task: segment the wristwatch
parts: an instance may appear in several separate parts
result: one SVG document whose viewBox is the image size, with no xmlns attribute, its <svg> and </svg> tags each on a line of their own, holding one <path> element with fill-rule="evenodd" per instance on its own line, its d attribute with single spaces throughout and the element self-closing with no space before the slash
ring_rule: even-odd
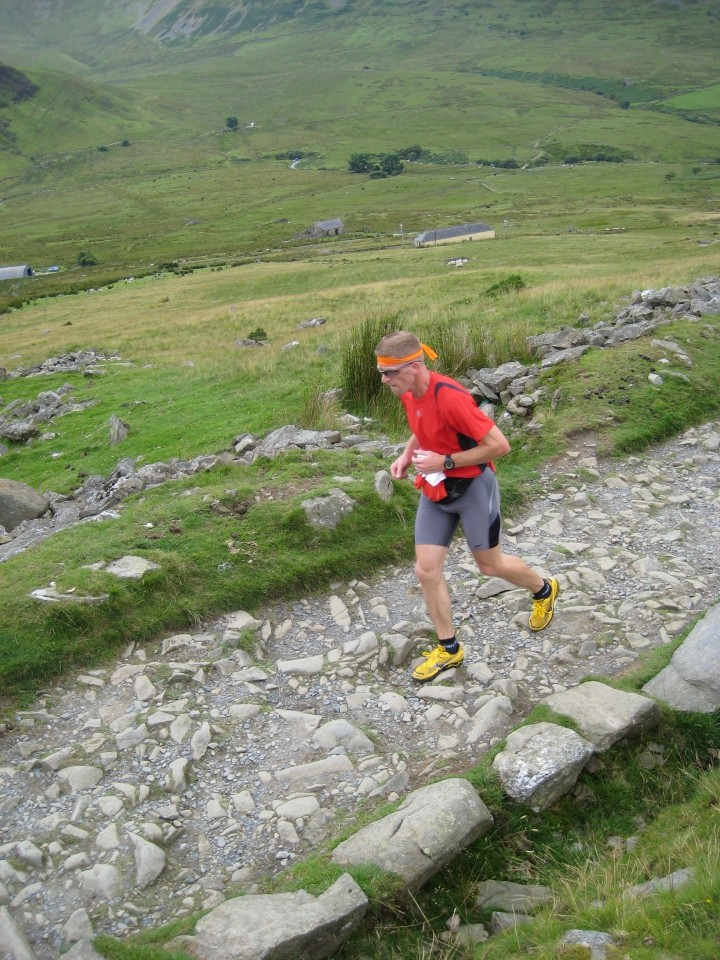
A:
<svg viewBox="0 0 720 960">
<path fill-rule="evenodd" d="M 444 470 L 448 471 L 455 469 L 456 465 L 451 455 L 447 455 L 444 460 L 444 465 L 443 463 Z"/>
</svg>

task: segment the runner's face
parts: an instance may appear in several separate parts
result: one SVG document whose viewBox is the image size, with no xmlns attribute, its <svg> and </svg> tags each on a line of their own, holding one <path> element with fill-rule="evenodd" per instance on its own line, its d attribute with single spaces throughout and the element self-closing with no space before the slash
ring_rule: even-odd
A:
<svg viewBox="0 0 720 960">
<path fill-rule="evenodd" d="M 415 369 L 417 361 L 412 361 L 398 367 L 390 368 L 377 368 L 383 383 L 386 384 L 394 395 L 399 396 L 406 392 L 411 386 L 414 381 Z"/>
</svg>

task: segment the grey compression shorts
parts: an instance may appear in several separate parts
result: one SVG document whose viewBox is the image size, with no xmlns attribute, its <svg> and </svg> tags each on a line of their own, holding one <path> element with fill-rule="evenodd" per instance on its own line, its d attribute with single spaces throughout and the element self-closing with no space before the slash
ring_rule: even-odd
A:
<svg viewBox="0 0 720 960">
<path fill-rule="evenodd" d="M 487 467 L 480 476 L 476 477 L 462 496 L 451 502 L 443 504 L 431 501 L 422 493 L 415 520 L 415 545 L 436 545 L 448 547 L 460 522 L 471 551 L 485 550 L 498 545 L 501 525 L 500 514 L 500 496 L 495 473 Z"/>
</svg>

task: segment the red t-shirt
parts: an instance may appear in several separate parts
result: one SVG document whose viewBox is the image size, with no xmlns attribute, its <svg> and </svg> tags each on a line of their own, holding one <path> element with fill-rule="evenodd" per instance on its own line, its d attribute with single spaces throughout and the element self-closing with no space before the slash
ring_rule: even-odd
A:
<svg viewBox="0 0 720 960">
<path fill-rule="evenodd" d="M 478 408 L 472 395 L 466 388 L 450 377 L 431 371 L 429 385 L 422 397 L 417 400 L 409 390 L 400 397 L 405 408 L 410 428 L 419 441 L 420 448 L 447 455 L 475 447 L 494 425 L 493 421 Z M 478 475 L 481 471 L 476 465 L 455 468 L 452 472 L 452 477 L 470 477 Z M 489 466 L 494 470 L 494 464 L 490 461 Z"/>
</svg>

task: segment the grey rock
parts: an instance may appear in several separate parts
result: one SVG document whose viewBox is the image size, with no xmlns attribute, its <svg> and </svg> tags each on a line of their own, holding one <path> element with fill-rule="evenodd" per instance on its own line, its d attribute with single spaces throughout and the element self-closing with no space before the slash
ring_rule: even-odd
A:
<svg viewBox="0 0 720 960">
<path fill-rule="evenodd" d="M 300 818 L 310 817 L 320 809 L 320 805 L 317 799 L 313 794 L 304 796 L 300 796 L 279 804 L 276 810 L 278 816 L 293 820 Z"/>
<path fill-rule="evenodd" d="M 281 451 L 294 448 L 321 447 L 328 448 L 331 444 L 324 432 L 303 429 L 293 425 L 288 425 L 272 431 L 263 438 L 257 445 L 254 452 L 254 457 L 265 456 L 272 458 L 278 455 Z"/>
<path fill-rule="evenodd" d="M 136 887 L 144 889 L 154 883 L 163 871 L 166 864 L 166 855 L 164 851 L 153 843 L 137 835 L 130 835 L 135 847 L 134 851 L 136 871 Z"/>
<path fill-rule="evenodd" d="M 34 520 L 42 516 L 49 509 L 49 501 L 47 497 L 36 492 L 32 487 L 20 482 L 0 477 L 0 524 L 8 531 L 13 531 L 22 521 Z"/>
<path fill-rule="evenodd" d="M 117 416 L 113 414 L 110 418 L 110 441 L 111 445 L 115 445 L 126 439 L 130 431 L 130 428 L 128 423 Z"/>
<path fill-rule="evenodd" d="M 498 910 L 502 912 L 529 914 L 539 907 L 552 902 L 553 896 L 551 888 L 539 885 L 523 884 L 507 881 L 489 880 L 479 882 L 477 886 L 477 893 L 475 905 L 478 910 Z"/>
<path fill-rule="evenodd" d="M 89 895 L 107 900 L 112 900 L 122 892 L 122 879 L 119 870 L 110 864 L 96 864 L 95 866 L 78 874 L 78 879 L 84 891 Z"/>
<path fill-rule="evenodd" d="M 0 428 L 0 436 L 15 443 L 24 443 L 38 435 L 40 431 L 38 426 L 34 422 L 25 420 L 10 421 L 4 420 Z"/>
<path fill-rule="evenodd" d="M 192 759 L 196 761 L 202 758 L 206 753 L 212 738 L 210 727 L 207 722 L 203 722 L 198 730 L 193 734 L 190 745 L 191 749 Z"/>
<path fill-rule="evenodd" d="M 89 915 L 84 907 L 76 910 L 72 913 L 63 926 L 61 930 L 61 935 L 64 942 L 69 943 L 73 943 L 83 940 L 91 940 L 93 937 L 93 930 Z"/>
<path fill-rule="evenodd" d="M 323 529 L 334 529 L 344 517 L 351 513 L 355 506 L 355 501 L 342 490 L 334 488 L 327 495 L 312 498 L 302 501 L 301 505 L 311 526 Z"/>
<path fill-rule="evenodd" d="M 228 615 L 226 619 L 227 629 L 234 630 L 241 632 L 245 630 L 255 631 L 261 629 L 262 622 L 258 620 L 245 611 L 237 611 Z"/>
<path fill-rule="evenodd" d="M 346 720 L 340 719 L 327 722 L 318 728 L 313 735 L 313 741 L 329 751 L 335 747 L 340 746 L 353 753 L 365 753 L 372 752 L 374 748 L 372 741 L 363 733 Z"/>
<path fill-rule="evenodd" d="M 387 470 L 381 470 L 376 472 L 374 482 L 374 488 L 379 497 L 386 502 L 391 499 L 394 493 L 392 478 Z"/>
<path fill-rule="evenodd" d="M 472 744 L 485 737 L 502 732 L 506 727 L 513 710 L 512 703 L 507 696 L 500 695 L 485 703 L 477 712 L 471 720 L 468 732 L 466 736 L 467 741 Z"/>
<path fill-rule="evenodd" d="M 409 890 L 418 889 L 464 848 L 488 830 L 494 820 L 472 785 L 462 779 L 448 779 L 417 790 L 410 794 L 395 812 L 363 828 L 333 849 L 332 860 L 343 866 L 357 866 L 363 863 L 372 863 L 400 876 Z"/>
<path fill-rule="evenodd" d="M 704 618 L 697 623 L 681 646 L 675 651 L 668 665 L 643 687 L 643 692 L 663 701 L 675 709 L 688 712 L 710 713 L 720 708 L 720 603 L 710 609 Z"/>
<path fill-rule="evenodd" d="M 508 387 L 512 381 L 527 374 L 529 368 L 517 361 L 509 361 L 496 368 L 483 368 L 479 370 L 469 370 L 467 376 L 477 385 L 484 385 L 492 390 L 497 395 Z"/>
<path fill-rule="evenodd" d="M 103 770 L 97 767 L 88 765 L 77 765 L 65 767 L 58 772 L 58 777 L 66 781 L 69 785 L 72 792 L 78 792 L 95 786 L 103 776 Z"/>
<path fill-rule="evenodd" d="M 30 596 L 34 599 L 44 602 L 55 603 L 63 602 L 81 605 L 97 605 L 106 602 L 109 598 L 109 594 L 102 594 L 90 596 L 86 595 L 80 595 L 76 593 L 62 593 L 54 587 L 50 586 L 31 591 Z"/>
<path fill-rule="evenodd" d="M 517 913 L 505 913 L 500 911 L 496 911 L 491 914 L 490 927 L 490 932 L 494 937 L 521 924 L 532 923 L 533 918 L 527 914 Z"/>
<path fill-rule="evenodd" d="M 346 755 L 336 754 L 321 760 L 290 767 L 286 767 L 277 771 L 275 775 L 275 779 L 295 782 L 315 783 L 316 779 L 346 772 L 355 769 L 352 762 Z"/>
<path fill-rule="evenodd" d="M 140 580 L 147 571 L 160 569 L 160 565 L 141 557 L 128 555 L 112 562 L 105 567 L 105 572 L 109 573 L 121 579 L 133 579 Z"/>
<path fill-rule="evenodd" d="M 537 811 L 545 809 L 566 793 L 575 785 L 578 776 L 593 753 L 593 745 L 571 730 L 551 723 L 539 723 L 524 726 L 508 735 L 505 748 L 493 759 L 493 768 L 499 776 L 504 790 L 512 799 L 527 804 Z"/>
<path fill-rule="evenodd" d="M 625 895 L 629 897 L 643 897 L 651 895 L 655 893 L 666 892 L 680 889 L 693 881 L 695 876 L 695 872 L 693 868 L 682 868 L 667 876 L 661 878 L 655 877 L 644 883 L 633 886 L 626 891 Z"/>
<path fill-rule="evenodd" d="M 3 960 L 36 960 L 36 957 L 24 933 L 14 920 L 6 906 L 0 906 L 0 945 Z"/>
<path fill-rule="evenodd" d="M 611 955 L 609 951 L 616 946 L 617 942 L 610 934 L 596 931 L 570 930 L 563 935 L 560 942 L 565 945 L 580 945 L 590 948 L 589 960 L 605 960 Z"/>
<path fill-rule="evenodd" d="M 170 943 L 171 948 L 186 950 L 199 960 L 322 960 L 335 954 L 362 921 L 368 905 L 367 897 L 349 874 L 344 874 L 324 893 L 316 898 L 304 891 L 269 895 L 247 895 L 226 901 L 200 920 L 193 935 L 179 937 Z"/>
<path fill-rule="evenodd" d="M 639 735 L 656 725 L 661 717 L 658 705 L 650 698 L 617 690 L 605 684 L 595 681 L 588 681 L 568 690 L 548 696 L 541 701 L 558 714 L 566 716 L 575 722 L 583 737 L 592 743 L 596 752 L 603 752 L 625 737 Z"/>
<path fill-rule="evenodd" d="M 18 843 L 15 848 L 15 856 L 25 864 L 31 867 L 38 868 L 42 867 L 43 861 L 43 853 L 31 840 L 23 840 Z"/>
<path fill-rule="evenodd" d="M 294 660 L 278 661 L 277 667 L 280 672 L 290 675 L 311 676 L 319 673 L 323 670 L 324 659 L 322 655 L 317 655 Z"/>
<path fill-rule="evenodd" d="M 561 363 L 570 362 L 578 359 L 586 352 L 590 349 L 589 345 L 573 347 L 565 350 L 551 350 L 544 355 L 540 365 L 543 370 L 557 365 Z"/>
<path fill-rule="evenodd" d="M 526 337 L 526 343 L 530 353 L 541 358 L 551 351 L 566 350 L 574 347 L 587 345 L 590 341 L 591 333 L 587 330 L 577 329 L 566 327 L 558 332 Z"/>
</svg>

